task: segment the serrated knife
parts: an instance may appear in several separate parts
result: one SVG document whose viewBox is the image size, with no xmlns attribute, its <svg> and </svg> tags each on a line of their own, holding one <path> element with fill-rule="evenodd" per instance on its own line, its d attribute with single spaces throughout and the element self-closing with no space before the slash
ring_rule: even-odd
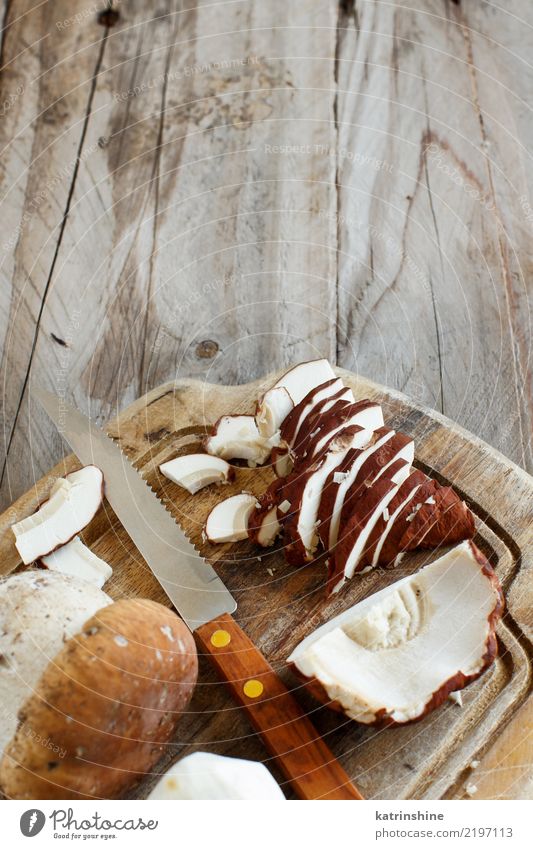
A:
<svg viewBox="0 0 533 849">
<path fill-rule="evenodd" d="M 63 437 L 83 464 L 94 464 L 103 471 L 105 483 L 105 496 L 125 529 L 180 615 L 187 624 L 263 740 L 268 750 L 298 796 L 303 799 L 358 799 L 362 797 L 299 705 L 258 649 L 231 616 L 237 606 L 235 600 L 211 566 L 201 556 L 162 503 L 112 439 L 89 419 L 54 395 L 41 389 L 32 389 L 35 395 Z"/>
</svg>

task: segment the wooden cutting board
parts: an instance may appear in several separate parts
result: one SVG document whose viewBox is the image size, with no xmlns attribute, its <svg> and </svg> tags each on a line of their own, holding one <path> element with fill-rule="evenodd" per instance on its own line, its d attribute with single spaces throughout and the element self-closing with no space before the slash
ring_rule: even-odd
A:
<svg viewBox="0 0 533 849">
<path fill-rule="evenodd" d="M 320 562 L 295 570 L 286 565 L 281 551 L 262 553 L 246 542 L 213 547 L 201 541 L 202 525 L 211 507 L 221 499 L 245 489 L 260 494 L 273 477 L 269 469 L 238 468 L 234 483 L 222 489 L 210 488 L 192 497 L 160 475 L 158 465 L 180 453 L 195 451 L 208 426 L 226 412 L 252 412 L 256 397 L 276 380 L 274 375 L 247 385 L 228 387 L 187 380 L 162 385 L 134 403 L 107 429 L 214 565 L 239 602 L 237 619 L 290 686 L 366 798 L 465 798 L 467 783 L 474 798 L 530 798 L 533 794 L 531 768 L 532 671 L 533 595 L 533 479 L 489 446 L 440 415 L 410 402 L 406 397 L 339 368 L 338 373 L 360 398 L 379 398 L 388 425 L 416 439 L 416 464 L 442 482 L 452 483 L 476 515 L 478 530 L 477 542 L 495 567 L 506 592 L 507 611 L 498 629 L 500 655 L 493 667 L 478 681 L 463 691 L 463 707 L 450 702 L 416 725 L 379 730 L 361 726 L 318 705 L 286 669 L 285 660 L 296 643 L 318 625 L 369 594 L 411 572 L 436 556 L 432 553 L 408 556 L 396 570 L 378 570 L 354 579 L 334 599 L 326 600 L 324 588 L 325 568 Z M 197 749 L 262 760 L 270 766 L 268 756 L 209 665 L 202 661 L 199 683 L 188 713 L 181 721 L 176 742 L 169 749 L 164 763 Z M 167 604 L 166 598 L 106 502 L 82 536 L 92 549 L 112 565 L 115 573 L 105 589 L 114 597 L 145 596 Z M 0 517 L 0 573 L 7 574 L 21 566 L 9 525 L 32 512 L 47 494 L 53 480 L 80 465 L 71 454 Z M 155 780 L 150 775 L 136 794 L 143 797 Z"/>
</svg>

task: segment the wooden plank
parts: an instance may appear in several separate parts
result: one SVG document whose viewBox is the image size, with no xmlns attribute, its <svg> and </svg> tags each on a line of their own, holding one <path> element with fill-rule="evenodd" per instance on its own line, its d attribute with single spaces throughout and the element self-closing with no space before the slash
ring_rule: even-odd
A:
<svg viewBox="0 0 533 849">
<path fill-rule="evenodd" d="M 92 106 L 94 77 L 100 67 L 106 28 L 97 24 L 95 14 L 91 15 L 91 25 L 80 27 L 76 16 L 87 22 L 86 3 L 82 0 L 41 3 L 36 0 L 21 0 L 8 5 L 7 28 L 2 50 L 1 102 L 5 111 L 0 126 L 2 219 L 5 223 L 0 246 L 1 276 L 0 340 L 2 347 L 3 405 L 1 422 L 6 458 L 2 463 L 2 499 L 5 504 L 37 477 L 32 471 L 26 390 L 29 371 L 35 360 L 35 344 L 39 332 L 51 332 L 54 328 L 41 329 L 41 319 L 46 316 L 48 299 L 65 217 L 69 211 L 88 114 Z M 52 364 L 42 361 L 37 372 L 46 372 Z M 45 451 L 46 461 L 51 454 Z"/>
<path fill-rule="evenodd" d="M 526 159 L 521 138 L 507 130 L 513 107 L 494 61 L 493 40 L 498 38 L 498 24 L 486 3 L 443 4 L 440 0 L 376 3 L 355 1 L 341 19 L 338 52 L 338 103 L 339 363 L 404 391 L 453 418 L 529 469 L 533 468 L 530 443 L 532 410 L 526 370 L 530 332 L 523 271 L 527 270 L 531 248 L 515 190 Z M 522 64 L 506 53 L 507 79 L 520 76 Z M 486 29 L 482 36 L 471 32 L 469 14 L 473 6 L 477 8 L 475 22 Z"/>
<path fill-rule="evenodd" d="M 126 21 L 118 21 L 107 38 L 80 153 L 81 160 L 35 346 L 32 379 L 72 398 L 103 421 L 151 387 L 177 373 L 209 375 L 211 379 L 241 380 L 263 373 L 266 365 L 281 365 L 300 357 L 335 354 L 335 228 L 318 220 L 316 211 L 335 204 L 333 159 L 314 155 L 314 145 L 328 146 L 332 142 L 334 9 L 326 4 L 317 10 L 311 0 L 295 6 L 278 0 L 268 5 L 233 2 L 223 4 L 191 3 L 185 11 L 176 0 L 163 3 L 156 18 L 147 18 L 145 2 L 129 3 Z M 60 457 L 60 443 L 43 416 L 32 408 L 25 394 L 8 454 L 9 485 L 4 492 L 4 504 Z M 27 361 L 17 346 L 20 381 L 9 380 L 14 408 L 19 402 Z"/>
<path fill-rule="evenodd" d="M 469 766 L 473 760 L 480 760 L 477 798 L 529 793 L 526 768 L 512 790 L 510 773 L 529 756 L 524 734 L 525 703 L 532 689 L 531 642 L 533 627 L 531 596 L 533 561 L 531 530 L 533 479 L 479 439 L 437 413 L 413 404 L 403 395 L 341 370 L 340 374 L 359 396 L 370 396 L 381 400 L 386 421 L 416 438 L 417 462 L 442 480 L 452 482 L 477 514 L 478 541 L 495 566 L 506 591 L 507 611 L 498 629 L 500 656 L 489 672 L 463 692 L 464 708 L 448 704 L 419 723 L 399 729 L 372 730 L 323 710 L 298 686 L 295 693 L 352 779 L 367 798 L 464 798 L 466 783 L 478 783 Z M 239 602 L 237 619 L 291 689 L 296 686 L 284 663 L 293 646 L 313 628 L 345 608 L 434 558 L 434 552 L 408 556 L 395 571 L 378 569 L 349 583 L 342 593 L 327 601 L 324 597 L 324 570 L 320 563 L 296 571 L 288 570 L 280 551 L 258 557 L 252 545 L 205 546 L 200 531 L 210 508 L 222 498 L 244 489 L 260 493 L 271 478 L 269 469 L 236 469 L 236 481 L 221 492 L 208 490 L 192 497 L 157 473 L 158 464 L 197 443 L 207 424 L 225 412 L 252 409 L 255 396 L 272 378 L 230 388 L 187 379 L 164 385 L 133 404 L 109 430 L 220 573 Z M 202 663 L 201 682 L 190 711 L 164 763 L 195 748 L 265 760 L 265 753 L 207 665 Z M 112 597 L 146 596 L 165 603 L 163 592 L 112 514 L 102 510 L 83 535 L 94 551 L 114 565 L 114 574 L 108 588 Z M 54 476 L 78 464 L 70 457 L 0 517 L 0 568 L 4 574 L 20 565 L 9 524 L 29 513 L 48 492 Z"/>
</svg>

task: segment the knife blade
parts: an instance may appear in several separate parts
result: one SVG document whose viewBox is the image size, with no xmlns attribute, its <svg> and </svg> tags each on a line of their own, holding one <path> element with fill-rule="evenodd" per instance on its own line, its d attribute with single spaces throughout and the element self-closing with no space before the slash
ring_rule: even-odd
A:
<svg viewBox="0 0 533 849">
<path fill-rule="evenodd" d="M 203 558 L 141 475 L 131 464 L 114 441 L 88 418 L 56 396 L 40 388 L 35 387 L 32 391 L 65 440 L 84 465 L 93 464 L 99 467 L 104 474 L 106 497 L 123 526 L 184 621 L 192 631 L 222 614 L 235 612 L 237 606 L 236 601 L 213 569 Z"/>
</svg>

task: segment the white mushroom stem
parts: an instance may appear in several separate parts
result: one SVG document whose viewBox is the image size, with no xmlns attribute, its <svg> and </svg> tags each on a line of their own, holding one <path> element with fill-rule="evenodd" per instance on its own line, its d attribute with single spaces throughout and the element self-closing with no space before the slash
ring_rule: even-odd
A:
<svg viewBox="0 0 533 849">
<path fill-rule="evenodd" d="M 205 533 L 208 540 L 213 543 L 233 542 L 246 539 L 248 535 L 248 524 L 252 511 L 259 506 L 255 497 L 247 493 L 242 493 L 224 500 L 215 506 L 211 511 L 207 519 L 205 527 Z"/>
<path fill-rule="evenodd" d="M 198 453 L 181 456 L 160 465 L 160 470 L 163 475 L 173 482 L 187 490 L 190 494 L 194 494 L 203 488 L 214 483 L 220 485 L 228 482 L 234 474 L 232 467 L 222 458 L 205 454 Z"/>
<path fill-rule="evenodd" d="M 196 752 L 175 763 L 161 778 L 148 799 L 201 800 L 284 800 L 284 795 L 276 782 L 264 765 L 259 762 L 227 757 L 205 752 Z"/>
<path fill-rule="evenodd" d="M 49 570 L 67 575 L 71 575 L 93 584 L 100 589 L 111 576 L 113 570 L 105 561 L 96 555 L 76 536 L 72 541 L 62 546 L 52 553 L 41 557 L 41 563 Z"/>
<path fill-rule="evenodd" d="M 256 414 L 256 422 L 259 433 L 262 437 L 268 439 L 274 436 L 280 429 L 283 422 L 294 406 L 293 400 L 285 387 L 278 387 L 268 390 L 259 401 Z"/>
<path fill-rule="evenodd" d="M 49 553 L 69 541 L 89 523 L 99 508 L 103 497 L 103 474 L 96 466 L 87 466 L 77 471 L 73 472 L 55 483 L 50 497 L 36 513 L 11 526 L 16 538 L 16 547 L 24 563 L 28 564 Z"/>
</svg>

